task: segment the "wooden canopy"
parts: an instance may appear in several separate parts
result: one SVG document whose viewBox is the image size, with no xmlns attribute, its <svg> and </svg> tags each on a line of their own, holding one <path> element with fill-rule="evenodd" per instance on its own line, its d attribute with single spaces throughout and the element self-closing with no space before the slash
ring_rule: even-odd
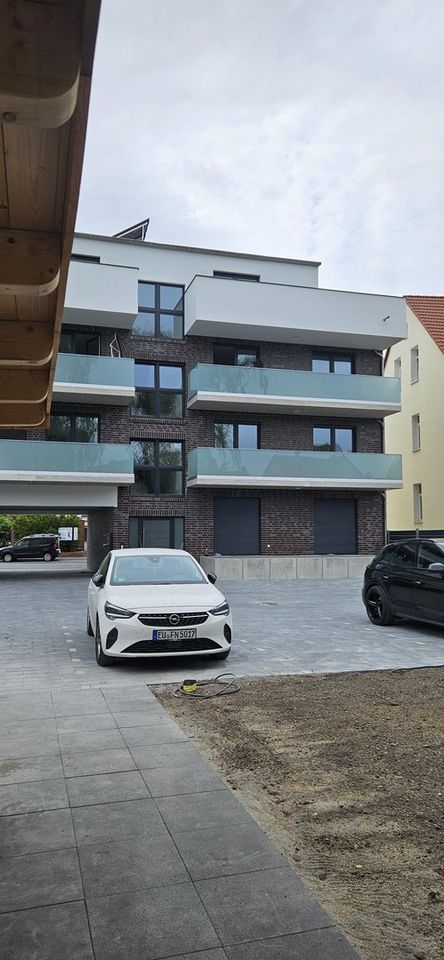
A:
<svg viewBox="0 0 444 960">
<path fill-rule="evenodd" d="M 48 425 L 53 382 L 81 176 L 94 52 L 101 0 L 0 0 L 0 429 Z"/>
</svg>

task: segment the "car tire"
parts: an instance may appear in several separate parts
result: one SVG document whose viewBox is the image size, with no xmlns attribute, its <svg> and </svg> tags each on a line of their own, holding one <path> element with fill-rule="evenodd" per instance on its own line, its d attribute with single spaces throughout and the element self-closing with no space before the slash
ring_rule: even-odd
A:
<svg viewBox="0 0 444 960">
<path fill-rule="evenodd" d="M 373 585 L 368 588 L 365 597 L 365 606 L 368 617 L 371 623 L 380 626 L 388 626 L 394 624 L 395 617 L 391 611 L 388 598 L 386 593 L 379 585 Z"/>
<path fill-rule="evenodd" d="M 53 556 L 49 551 L 45 552 L 43 556 L 43 560 L 46 562 L 48 562 L 52 561 L 53 557 Z"/>
<path fill-rule="evenodd" d="M 112 657 L 107 656 L 103 651 L 101 643 L 100 630 L 98 618 L 97 619 L 96 625 L 95 642 L 95 651 L 96 661 L 98 665 L 102 667 L 106 667 L 112 665 L 114 661 Z"/>
<path fill-rule="evenodd" d="M 222 651 L 218 653 L 212 655 L 212 659 L 217 660 L 222 660 L 226 659 L 229 655 L 231 651 L 231 649 L 227 649 L 229 650 Z"/>
<path fill-rule="evenodd" d="M 89 613 L 89 611 L 87 611 L 87 620 L 86 631 L 88 636 L 92 637 L 94 636 L 94 632 L 91 623 Z"/>
<path fill-rule="evenodd" d="M 9 553 L 5 553 L 3 556 L 3 561 L 7 563 L 14 561 L 13 560 L 13 558 L 12 554 Z"/>
</svg>

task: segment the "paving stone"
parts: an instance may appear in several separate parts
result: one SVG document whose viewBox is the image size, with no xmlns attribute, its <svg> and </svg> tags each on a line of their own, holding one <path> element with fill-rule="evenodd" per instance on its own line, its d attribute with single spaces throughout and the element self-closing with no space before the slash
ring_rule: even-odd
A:
<svg viewBox="0 0 444 960">
<path fill-rule="evenodd" d="M 164 721 L 168 716 L 165 710 L 159 705 L 147 706 L 144 710 L 139 709 L 130 711 L 114 711 L 113 716 L 119 728 L 150 725 L 159 723 L 159 721 Z"/>
<path fill-rule="evenodd" d="M 20 720 L 21 721 L 13 720 L 8 722 L 4 721 L 1 726 L 1 732 L 3 740 L 29 736 L 34 737 L 40 737 L 56 735 L 56 720 L 52 717 L 42 719 Z"/>
<path fill-rule="evenodd" d="M 0 956 L 8 960 L 93 960 L 93 955 L 85 907 L 82 901 L 35 908 L 6 914 L 0 916 Z"/>
<path fill-rule="evenodd" d="M 70 753 L 79 753 L 103 750 L 104 751 L 116 748 L 125 748 L 125 743 L 122 736 L 118 730 L 115 728 L 98 731 L 59 733 L 60 748 L 63 755 Z"/>
<path fill-rule="evenodd" d="M 166 831 L 163 836 L 141 837 L 113 842 L 90 843 L 79 847 L 79 858 L 86 897 L 97 897 L 177 883 L 181 881 L 189 881 L 189 875 L 171 838 Z"/>
<path fill-rule="evenodd" d="M 58 755 L 60 751 L 58 740 L 55 734 L 54 735 L 38 736 L 37 737 L 25 736 L 0 740 L 0 760 L 9 759 L 15 759 L 31 757 L 40 757 L 48 755 Z"/>
<path fill-rule="evenodd" d="M 0 816 L 29 813 L 66 807 L 68 806 L 68 799 L 64 780 L 48 780 L 46 781 L 34 781 L 0 786 Z"/>
<path fill-rule="evenodd" d="M 124 740 L 129 747 L 136 746 L 147 746 L 187 740 L 186 736 L 177 724 L 173 721 L 165 720 L 149 726 L 138 726 L 126 728 L 122 728 L 122 735 Z"/>
<path fill-rule="evenodd" d="M 172 958 L 184 953 L 203 951 L 221 945 L 196 892 L 191 883 L 182 883 L 146 891 L 141 891 L 89 900 L 88 907 L 91 931 L 96 960 L 155 960 L 166 957 Z"/>
<path fill-rule="evenodd" d="M 60 757 L 53 756 L 45 757 L 22 759 L 13 759 L 0 761 L 0 784 L 6 784 L 45 779 L 58 779 L 63 778 L 63 771 Z"/>
<path fill-rule="evenodd" d="M 0 881 L 0 913 L 60 902 L 78 900 L 83 897 L 77 854 L 75 849 L 66 849 L 5 859 L 1 860 Z"/>
<path fill-rule="evenodd" d="M 75 842 L 70 809 L 61 809 L 42 812 L 35 812 L 0 818 L 0 857 L 8 857 L 75 846 Z"/>
<path fill-rule="evenodd" d="M 359 960 L 358 956 L 340 931 L 333 926 L 322 930 L 318 930 L 245 944 L 225 947 L 227 960 Z"/>
<path fill-rule="evenodd" d="M 148 691 L 146 695 L 134 695 L 127 698 L 117 696 L 111 697 L 106 697 L 106 702 L 112 713 L 118 713 L 150 710 L 160 707 L 159 701 Z"/>
<path fill-rule="evenodd" d="M 153 800 L 149 799 L 140 799 L 72 808 L 73 824 L 78 845 L 136 838 L 142 839 L 147 836 L 165 835 L 167 831 L 161 816 Z"/>
<path fill-rule="evenodd" d="M 178 955 L 174 955 L 170 960 L 226 960 L 227 956 L 223 948 L 218 948 L 207 951 L 202 951 Z"/>
<path fill-rule="evenodd" d="M 64 717 L 56 718 L 55 722 L 58 735 L 72 733 L 90 733 L 103 730 L 116 728 L 116 724 L 110 712 L 103 714 L 87 715 Z"/>
<path fill-rule="evenodd" d="M 209 915 L 224 945 L 245 941 L 281 936 L 286 934 L 332 926 L 332 921 L 317 903 L 290 867 L 274 868 L 247 874 L 208 880 L 197 881 L 196 888 Z"/>
<path fill-rule="evenodd" d="M 163 797 L 226 789 L 226 785 L 222 780 L 201 757 L 185 765 L 153 768 L 141 772 L 153 797 Z"/>
<path fill-rule="evenodd" d="M 186 795 L 161 798 L 156 799 L 157 806 L 170 831 L 173 836 L 187 831 L 220 827 L 247 821 L 250 825 L 253 821 L 247 811 L 230 791 L 221 789 L 212 793 L 207 792 L 200 794 Z"/>
<path fill-rule="evenodd" d="M 124 800 L 128 800 L 149 797 L 149 791 L 139 771 L 128 771 L 128 772 L 90 776 L 67 779 L 66 784 L 70 805 L 77 806 L 103 804 Z"/>
<path fill-rule="evenodd" d="M 256 824 L 249 822 L 227 827 L 214 827 L 210 829 L 194 829 L 190 832 L 175 834 L 175 843 L 193 880 L 244 873 L 287 865 L 285 858 L 280 854 L 276 847 Z"/>
<path fill-rule="evenodd" d="M 71 777 L 84 776 L 93 774 L 110 773 L 135 769 L 136 766 L 128 749 L 124 748 L 120 749 L 110 749 L 80 753 L 63 753 L 63 764 L 66 776 Z"/>
<path fill-rule="evenodd" d="M 131 753 L 137 766 L 141 769 L 147 769 L 178 764 L 182 765 L 200 759 L 200 755 L 196 748 L 187 741 L 182 743 L 182 742 L 141 747 L 131 747 Z"/>
</svg>

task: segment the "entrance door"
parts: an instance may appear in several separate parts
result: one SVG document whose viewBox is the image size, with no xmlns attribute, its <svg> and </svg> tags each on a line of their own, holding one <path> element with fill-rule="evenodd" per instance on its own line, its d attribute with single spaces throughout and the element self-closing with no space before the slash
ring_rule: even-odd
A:
<svg viewBox="0 0 444 960">
<path fill-rule="evenodd" d="M 258 555 L 260 551 L 260 527 L 259 498 L 231 498 L 222 497 L 214 499 L 214 551 L 222 555 Z"/>
<path fill-rule="evenodd" d="M 341 500 L 314 500 L 314 518 L 315 554 L 357 554 L 357 535 L 356 500 Z"/>
</svg>

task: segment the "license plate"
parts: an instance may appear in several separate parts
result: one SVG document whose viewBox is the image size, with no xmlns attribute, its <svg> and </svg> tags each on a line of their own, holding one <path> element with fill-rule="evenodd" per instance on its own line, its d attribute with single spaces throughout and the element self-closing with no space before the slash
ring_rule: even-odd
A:
<svg viewBox="0 0 444 960">
<path fill-rule="evenodd" d="M 153 641 L 159 640 L 170 641 L 179 641 L 191 639 L 195 639 L 197 636 L 197 630 L 194 628 L 189 628 L 187 629 L 183 629 L 153 630 L 152 635 Z"/>
</svg>

